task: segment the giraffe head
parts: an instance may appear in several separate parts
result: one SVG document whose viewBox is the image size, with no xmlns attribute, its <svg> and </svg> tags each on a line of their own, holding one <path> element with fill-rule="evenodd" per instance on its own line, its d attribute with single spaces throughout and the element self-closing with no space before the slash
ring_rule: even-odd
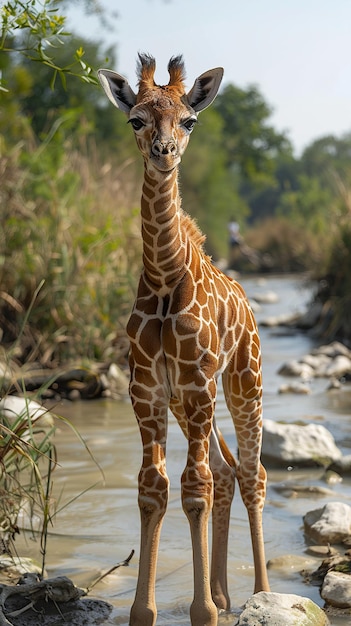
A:
<svg viewBox="0 0 351 626">
<path fill-rule="evenodd" d="M 128 120 L 133 128 L 138 146 L 146 163 L 151 165 L 158 170 L 166 172 L 174 169 L 179 163 L 188 143 L 190 135 L 197 121 L 197 114 L 211 104 L 217 94 L 223 75 L 223 68 L 215 68 L 200 75 L 196 80 L 191 90 L 186 94 L 184 83 L 185 75 L 182 56 L 172 57 L 168 65 L 168 70 L 170 77 L 168 85 L 160 86 L 155 83 L 154 76 L 156 66 L 154 57 L 139 53 L 138 69 L 139 89 L 137 94 L 133 91 L 124 77 L 110 70 L 102 69 L 98 71 L 99 79 L 109 100 L 118 108 L 127 114 Z"/>
</svg>

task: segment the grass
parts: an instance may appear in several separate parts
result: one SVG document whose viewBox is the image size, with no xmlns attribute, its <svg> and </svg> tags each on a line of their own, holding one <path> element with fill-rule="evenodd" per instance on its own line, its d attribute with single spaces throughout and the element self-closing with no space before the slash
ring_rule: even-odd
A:
<svg viewBox="0 0 351 626">
<path fill-rule="evenodd" d="M 55 154 L 55 143 L 37 148 L 28 146 L 22 154 L 17 146 L 0 158 L 0 166 L 5 184 L 0 192 L 0 218 L 4 227 L 0 233 L 0 326 L 3 330 L 2 343 L 6 348 L 11 347 L 24 327 L 16 355 L 17 362 L 39 361 L 41 365 L 53 367 L 76 358 L 108 360 L 113 352 L 113 344 L 124 331 L 125 322 L 133 300 L 140 266 L 141 250 L 138 203 L 135 197 L 139 195 L 133 184 L 133 164 L 128 162 L 118 167 L 112 163 L 101 164 L 96 151 L 90 150 L 89 155 L 76 151 L 68 142 L 64 156 Z M 29 325 L 22 324 L 35 295 Z"/>
<path fill-rule="evenodd" d="M 20 531 L 19 519 L 21 517 L 23 529 L 31 530 L 34 537 L 39 533 L 42 577 L 44 573 L 47 553 L 48 532 L 57 514 L 72 503 L 71 501 L 63 503 L 53 497 L 54 471 L 58 464 L 57 451 L 53 441 L 56 426 L 55 422 L 63 422 L 71 428 L 100 472 L 103 481 L 104 475 L 85 442 L 70 421 L 65 418 L 50 413 L 25 394 L 22 398 L 9 396 L 4 398 L 0 404 L 0 537 L 2 545 L 2 551 L 11 555 L 16 555 L 15 537 Z M 72 501 L 84 494 L 75 495 Z M 88 488 L 94 488 L 95 484 Z"/>
</svg>

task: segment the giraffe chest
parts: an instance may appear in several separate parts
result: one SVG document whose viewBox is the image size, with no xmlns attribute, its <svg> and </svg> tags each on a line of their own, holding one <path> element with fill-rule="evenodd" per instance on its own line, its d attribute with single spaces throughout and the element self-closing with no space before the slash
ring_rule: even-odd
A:
<svg viewBox="0 0 351 626">
<path fill-rule="evenodd" d="M 127 331 L 131 342 L 131 349 L 134 365 L 152 370 L 155 366 L 158 372 L 164 370 L 173 387 L 177 387 L 180 380 L 195 375 L 199 372 L 206 373 L 206 378 L 215 377 L 224 370 L 234 349 L 235 337 L 233 326 L 224 310 L 223 303 L 216 301 L 214 297 L 185 303 L 175 293 L 162 298 L 149 294 L 149 296 L 137 299 L 127 327 Z"/>
</svg>

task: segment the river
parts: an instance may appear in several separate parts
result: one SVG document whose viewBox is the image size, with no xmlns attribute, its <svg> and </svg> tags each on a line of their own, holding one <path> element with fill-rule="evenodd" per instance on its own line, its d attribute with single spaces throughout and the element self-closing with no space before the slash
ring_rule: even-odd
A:
<svg viewBox="0 0 351 626">
<path fill-rule="evenodd" d="M 64 423 L 59 422 L 56 438 L 59 465 L 54 474 L 54 490 L 58 510 L 48 542 L 47 570 L 50 576 L 67 575 L 79 586 L 86 587 L 102 573 L 127 557 L 133 548 L 136 552 L 128 568 L 121 567 L 101 581 L 91 594 L 112 604 L 114 608 L 106 625 L 127 625 L 136 582 L 139 539 L 139 514 L 137 506 L 137 476 L 141 460 L 139 434 L 130 403 L 107 400 L 71 403 L 66 402 L 56 407 L 56 412 L 68 418 L 86 442 L 95 459 L 103 469 L 105 481 L 75 432 Z M 303 419 L 324 424 L 333 434 L 344 455 L 351 452 L 351 393 L 346 388 L 340 392 L 326 392 L 328 381 L 321 379 L 313 381 L 311 395 L 278 395 L 278 388 L 284 381 L 276 372 L 283 362 L 306 354 L 314 344 L 305 334 L 282 333 L 270 328 L 260 327 L 263 359 L 264 403 L 264 417 L 291 421 Z M 172 415 L 169 426 L 167 467 L 171 483 L 169 504 L 163 527 L 160 547 L 157 585 L 158 625 L 189 625 L 188 613 L 192 595 L 192 560 L 188 524 L 180 504 L 180 476 L 184 467 L 186 450 L 185 441 Z M 308 511 L 326 504 L 326 497 L 311 495 L 288 499 L 273 489 L 275 484 L 284 481 L 325 486 L 320 470 L 268 471 L 268 489 L 264 520 L 267 559 L 289 554 L 305 556 L 306 544 L 302 527 L 302 516 Z M 237 489 L 232 509 L 229 555 L 229 586 L 234 613 L 247 600 L 253 590 L 253 566 L 246 512 Z M 242 282 L 249 297 L 258 292 L 274 291 L 279 297 L 278 303 L 264 305 L 256 315 L 258 322 L 270 315 L 303 310 L 310 296 L 310 291 L 300 278 L 283 276 L 264 279 L 246 278 Z M 269 570 L 272 591 L 305 595 L 323 607 L 317 586 L 307 586 L 297 571 Z M 217 420 L 232 450 L 236 450 L 234 430 L 220 389 L 217 406 Z M 332 488 L 336 494 L 328 499 L 349 502 L 351 498 L 351 481 L 345 480 Z M 27 540 L 21 552 L 29 556 L 38 555 L 38 546 Z M 233 625 L 234 615 L 222 615 L 219 620 L 219 626 Z M 332 620 L 333 626 L 347 625 L 350 619 L 345 617 Z"/>
</svg>

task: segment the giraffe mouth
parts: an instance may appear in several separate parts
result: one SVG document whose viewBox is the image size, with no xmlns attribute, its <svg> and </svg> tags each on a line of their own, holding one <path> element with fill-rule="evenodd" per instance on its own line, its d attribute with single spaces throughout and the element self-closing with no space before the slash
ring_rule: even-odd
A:
<svg viewBox="0 0 351 626">
<path fill-rule="evenodd" d="M 151 152 L 150 159 L 154 167 L 158 170 L 163 172 L 167 172 L 172 170 L 177 167 L 181 160 L 180 154 L 172 155 L 165 155 L 161 154 L 157 155 Z"/>
</svg>

